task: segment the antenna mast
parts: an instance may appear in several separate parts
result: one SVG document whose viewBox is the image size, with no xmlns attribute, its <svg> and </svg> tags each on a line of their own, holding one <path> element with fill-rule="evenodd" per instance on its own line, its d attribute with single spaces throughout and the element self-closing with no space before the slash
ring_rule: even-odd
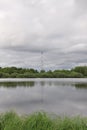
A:
<svg viewBox="0 0 87 130">
<path fill-rule="evenodd" d="M 44 54 L 42 50 L 41 52 L 41 70 L 44 70 L 44 65 L 43 58 L 43 54 Z"/>
</svg>

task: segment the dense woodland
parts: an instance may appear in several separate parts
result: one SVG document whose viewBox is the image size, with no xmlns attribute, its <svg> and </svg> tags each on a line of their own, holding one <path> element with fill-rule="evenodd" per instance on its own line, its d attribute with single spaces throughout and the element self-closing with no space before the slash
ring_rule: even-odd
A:
<svg viewBox="0 0 87 130">
<path fill-rule="evenodd" d="M 39 71 L 34 69 L 18 68 L 14 67 L 6 67 L 4 68 L 0 67 L 0 78 L 83 78 L 87 77 L 87 66 L 78 66 L 74 68 L 73 68 L 70 70 L 53 70 L 53 71 L 51 70 L 47 71 L 43 70 Z"/>
</svg>

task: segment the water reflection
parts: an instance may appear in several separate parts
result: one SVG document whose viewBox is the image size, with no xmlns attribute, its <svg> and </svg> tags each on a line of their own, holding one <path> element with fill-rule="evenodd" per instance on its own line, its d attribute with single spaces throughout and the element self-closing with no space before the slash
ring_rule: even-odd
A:
<svg viewBox="0 0 87 130">
<path fill-rule="evenodd" d="M 9 88 L 9 87 L 13 88 L 20 87 L 33 87 L 38 85 L 39 83 L 39 85 L 44 87 L 45 86 L 67 86 L 74 87 L 78 89 L 87 89 L 87 83 L 65 83 L 54 81 L 56 82 L 50 81 L 45 82 L 43 81 L 37 82 L 33 81 L 23 82 L 25 81 L 21 82 L 12 82 L 8 81 L 10 82 L 0 82 L 0 87 L 5 87 Z"/>
<path fill-rule="evenodd" d="M 20 87 L 33 87 L 35 84 L 36 83 L 32 81 L 30 82 L 0 82 L 0 87 L 8 87 L 6 88 L 13 87 L 11 88 Z"/>
<path fill-rule="evenodd" d="M 33 87 L 38 85 L 39 84 L 41 86 L 47 86 L 45 85 L 50 86 L 62 86 L 60 85 L 65 86 L 71 86 L 69 85 L 73 86 L 73 84 L 71 83 L 65 83 L 54 81 L 56 82 L 50 81 L 45 81 L 47 82 L 41 81 L 38 82 L 32 81 L 25 82 L 27 81 L 23 82 L 12 82 L 8 81 L 10 82 L 0 82 L 0 87 L 8 87 L 6 88 L 11 87 L 13 88 L 18 87 Z"/>
<path fill-rule="evenodd" d="M 87 89 L 87 84 L 83 84 L 79 83 L 81 84 L 75 84 L 75 88 L 80 89 Z"/>
<path fill-rule="evenodd" d="M 79 82 L 71 82 L 70 80 L 66 82 L 60 80 L 56 81 L 58 80 L 34 80 L 30 81 L 23 81 L 17 82 L 19 81 L 14 82 L 10 81 L 0 82 L 0 112 L 4 112 L 10 110 L 14 110 L 19 113 L 33 113 L 31 112 L 42 110 L 47 112 L 51 112 L 59 114 L 66 114 L 73 115 L 77 114 L 87 115 L 87 83 Z"/>
</svg>

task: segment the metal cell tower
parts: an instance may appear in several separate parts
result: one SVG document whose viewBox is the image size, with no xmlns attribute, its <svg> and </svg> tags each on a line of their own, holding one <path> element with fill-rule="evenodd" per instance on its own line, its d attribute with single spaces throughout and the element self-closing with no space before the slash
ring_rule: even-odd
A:
<svg viewBox="0 0 87 130">
<path fill-rule="evenodd" d="M 41 70 L 44 70 L 44 65 L 43 56 L 44 52 L 42 50 L 41 53 Z"/>
</svg>

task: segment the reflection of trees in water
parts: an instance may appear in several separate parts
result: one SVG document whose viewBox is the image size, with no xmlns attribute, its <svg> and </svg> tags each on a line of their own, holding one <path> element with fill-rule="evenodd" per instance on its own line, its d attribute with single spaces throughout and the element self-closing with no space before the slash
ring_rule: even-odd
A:
<svg viewBox="0 0 87 130">
<path fill-rule="evenodd" d="M 41 86 L 45 86 L 46 83 L 43 81 L 41 81 L 40 84 Z"/>
<path fill-rule="evenodd" d="M 61 86 L 59 87 L 64 86 L 68 86 L 66 87 L 70 86 L 68 87 L 74 87 L 78 89 L 87 89 L 87 83 L 79 83 L 69 82 L 65 82 L 51 81 L 45 81 L 47 82 L 41 81 L 40 84 L 42 86 L 50 86 L 48 87 L 53 86 Z"/>
<path fill-rule="evenodd" d="M 78 84 L 75 84 L 75 88 L 80 89 L 87 89 L 87 83 L 82 84 L 84 83 L 80 84 L 82 83 Z"/>
<path fill-rule="evenodd" d="M 42 81 L 38 82 L 32 81 L 26 81 L 18 82 L 20 81 L 16 82 L 6 81 L 8 82 L 0 82 L 0 87 L 8 87 L 6 88 L 10 87 L 14 87 L 12 88 L 19 87 L 31 87 L 38 86 L 38 84 L 41 86 L 50 86 L 48 87 L 53 86 L 71 86 L 73 85 L 69 83 L 65 83 L 54 81 Z"/>
<path fill-rule="evenodd" d="M 50 86 L 48 87 L 53 86 L 75 86 L 73 83 L 65 82 L 52 81 L 41 81 L 39 82 L 40 86 Z"/>
<path fill-rule="evenodd" d="M 29 82 L 0 82 L 0 87 L 8 87 L 6 88 L 11 87 L 15 87 L 13 88 L 18 87 L 23 87 L 21 86 L 26 87 L 33 87 L 35 84 L 35 82 L 31 81 Z"/>
<path fill-rule="evenodd" d="M 32 81 L 26 81 L 18 82 L 20 81 L 16 82 L 14 82 L 8 81 L 10 82 L 6 81 L 8 82 L 0 82 L 0 87 L 8 87 L 6 88 L 13 87 L 13 88 L 20 87 L 31 87 L 38 86 L 38 84 L 43 87 L 46 86 L 50 86 L 48 87 L 53 86 L 69 86 L 73 87 L 73 86 L 78 89 L 87 89 L 87 83 L 71 83 L 65 82 L 67 83 L 63 82 L 51 81 L 42 81 L 38 82 Z"/>
</svg>

